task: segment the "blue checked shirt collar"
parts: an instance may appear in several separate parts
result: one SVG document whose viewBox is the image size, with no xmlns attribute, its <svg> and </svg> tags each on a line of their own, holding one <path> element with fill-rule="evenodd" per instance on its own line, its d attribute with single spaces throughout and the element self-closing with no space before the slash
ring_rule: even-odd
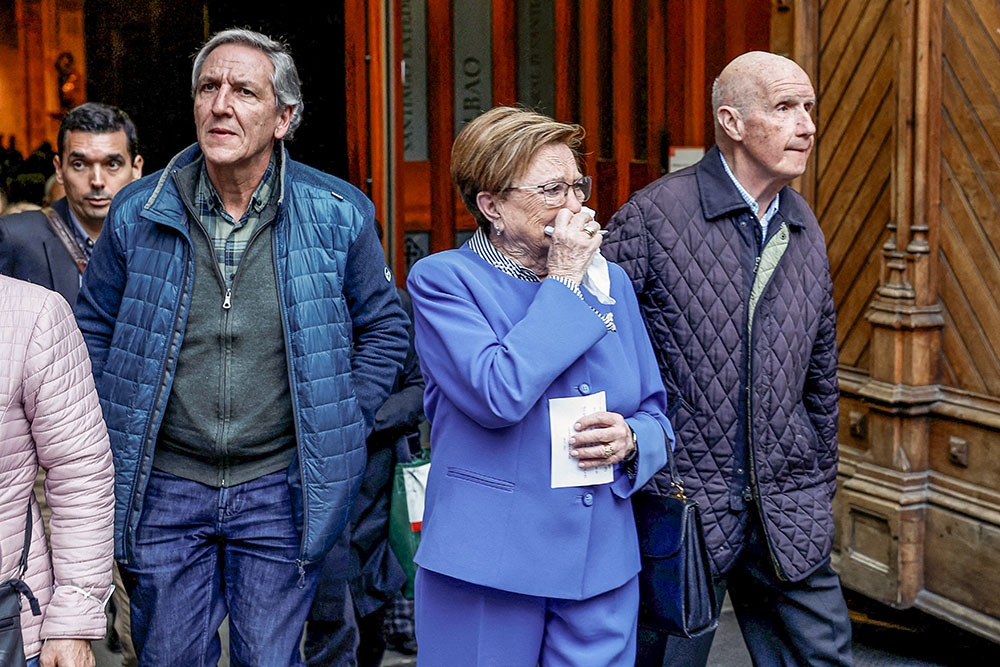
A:
<svg viewBox="0 0 1000 667">
<path fill-rule="evenodd" d="M 757 217 L 760 206 L 758 202 L 750 195 L 737 179 L 731 170 L 721 150 L 719 154 L 724 169 L 741 196 L 750 208 L 753 214 Z M 759 222 L 762 229 L 762 238 L 766 239 L 768 226 L 770 221 L 778 211 L 780 193 L 775 195 L 774 199 L 763 216 L 759 217 Z"/>
</svg>

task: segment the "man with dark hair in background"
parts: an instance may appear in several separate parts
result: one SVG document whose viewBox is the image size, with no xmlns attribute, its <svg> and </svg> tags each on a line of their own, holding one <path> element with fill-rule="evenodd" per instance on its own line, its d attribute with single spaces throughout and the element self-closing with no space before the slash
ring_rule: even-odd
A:
<svg viewBox="0 0 1000 667">
<path fill-rule="evenodd" d="M 66 196 L 54 202 L 51 208 L 12 215 L 0 219 L 0 273 L 31 282 L 58 292 L 72 305 L 76 302 L 83 270 L 99 235 L 113 198 L 122 187 L 142 176 L 143 159 L 139 152 L 135 126 L 126 113 L 114 107 L 96 103 L 87 103 L 74 108 L 62 121 L 58 134 L 58 154 L 53 158 L 56 180 L 65 188 Z"/>
</svg>

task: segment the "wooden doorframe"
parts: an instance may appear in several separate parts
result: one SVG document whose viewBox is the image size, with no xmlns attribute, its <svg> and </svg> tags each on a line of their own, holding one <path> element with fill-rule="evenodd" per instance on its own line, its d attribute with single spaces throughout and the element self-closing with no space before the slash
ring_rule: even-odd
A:
<svg viewBox="0 0 1000 667">
<path fill-rule="evenodd" d="M 402 232 L 397 220 L 399 208 L 393 200 L 393 185 L 398 177 L 395 155 L 400 154 L 398 132 L 390 133 L 389 122 L 399 122 L 390 111 L 393 100 L 401 95 L 401 83 L 398 72 L 388 75 L 393 52 L 399 45 L 390 42 L 389 4 L 380 0 L 345 0 L 345 71 L 347 139 L 349 180 L 363 191 L 374 203 L 376 219 L 382 223 L 384 231 L 383 245 L 388 263 L 392 266 L 400 284 L 403 277 L 400 269 Z M 364 26 L 364 30 L 351 30 L 350 26 Z M 397 135 L 393 145 L 389 145 L 391 135 Z M 396 7 L 400 0 L 393 0 L 392 9 Z"/>
</svg>

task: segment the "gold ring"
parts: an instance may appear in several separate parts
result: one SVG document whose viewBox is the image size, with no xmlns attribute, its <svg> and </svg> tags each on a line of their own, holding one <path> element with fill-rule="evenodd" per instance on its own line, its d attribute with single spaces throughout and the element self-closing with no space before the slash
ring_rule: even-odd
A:
<svg viewBox="0 0 1000 667">
<path fill-rule="evenodd" d="M 589 226 L 583 226 L 582 231 L 583 231 L 588 234 L 589 237 L 592 238 L 596 235 L 596 231 Z"/>
<path fill-rule="evenodd" d="M 614 455 L 614 449 L 609 443 L 604 446 L 603 458 L 608 459 Z"/>
</svg>

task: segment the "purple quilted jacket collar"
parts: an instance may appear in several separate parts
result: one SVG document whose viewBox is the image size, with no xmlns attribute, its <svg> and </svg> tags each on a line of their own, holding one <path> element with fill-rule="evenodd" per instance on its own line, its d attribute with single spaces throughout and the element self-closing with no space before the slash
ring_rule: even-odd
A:
<svg viewBox="0 0 1000 667">
<path fill-rule="evenodd" d="M 702 160 L 694 166 L 702 210 L 704 218 L 709 221 L 724 221 L 730 219 L 736 211 L 750 211 L 748 206 L 726 173 L 719 156 L 718 146 L 713 146 Z M 792 227 L 804 227 L 803 220 L 808 218 L 807 212 L 803 211 L 797 199 L 784 194 L 791 188 L 787 186 L 781 190 L 778 215 Z"/>
</svg>

